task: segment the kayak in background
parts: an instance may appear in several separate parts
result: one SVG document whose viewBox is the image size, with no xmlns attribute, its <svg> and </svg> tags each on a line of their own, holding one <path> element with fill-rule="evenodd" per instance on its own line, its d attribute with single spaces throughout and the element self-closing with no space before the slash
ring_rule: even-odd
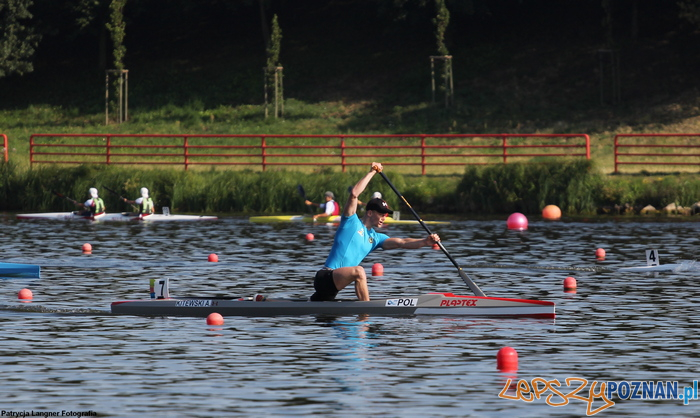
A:
<svg viewBox="0 0 700 418">
<path fill-rule="evenodd" d="M 40 278 L 40 266 L 36 265 L 25 264 L 7 263 L 0 262 L 0 277 L 12 277 L 35 278 Z"/>
<path fill-rule="evenodd" d="M 175 215 L 170 213 L 168 207 L 163 207 L 163 214 L 152 214 L 141 217 L 138 213 L 129 212 L 115 213 L 105 213 L 94 216 L 84 216 L 79 212 L 61 212 L 45 213 L 23 214 L 18 214 L 16 219 L 27 220 L 81 220 L 107 222 L 135 222 L 184 221 L 213 220 L 218 220 L 217 216 L 191 215 Z"/>
</svg>

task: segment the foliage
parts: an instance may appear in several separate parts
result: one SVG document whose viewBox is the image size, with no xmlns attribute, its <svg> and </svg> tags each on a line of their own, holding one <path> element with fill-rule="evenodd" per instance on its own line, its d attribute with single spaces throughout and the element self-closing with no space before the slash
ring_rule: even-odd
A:
<svg viewBox="0 0 700 418">
<path fill-rule="evenodd" d="M 267 67 L 270 68 L 276 67 L 280 65 L 279 57 L 281 50 L 281 46 L 282 34 L 280 26 L 278 20 L 278 16 L 275 14 L 272 21 L 272 32 L 269 44 L 267 48 Z"/>
<path fill-rule="evenodd" d="M 449 55 L 449 51 L 445 44 L 445 33 L 446 33 L 450 18 L 450 14 L 445 3 L 446 0 L 435 0 L 436 4 L 437 13 L 436 17 L 434 21 L 436 28 L 437 50 L 439 55 Z"/>
<path fill-rule="evenodd" d="M 469 167 L 457 189 L 461 206 L 467 213 L 510 213 L 514 212 L 537 213 L 545 206 L 549 204 L 557 205 L 568 213 L 583 213 L 595 211 L 595 186 L 600 183 L 600 175 L 592 171 L 592 164 L 588 159 L 574 162 L 527 164 L 521 163 L 482 167 Z"/>
<path fill-rule="evenodd" d="M 31 60 L 41 36 L 36 35 L 33 28 L 23 24 L 33 17 L 29 10 L 32 0 L 1 0 L 0 5 L 0 78 L 16 73 L 21 75 L 33 71 L 34 67 Z"/>
<path fill-rule="evenodd" d="M 679 16 L 684 19 L 697 26 L 700 26 L 700 1 L 696 0 L 677 0 L 680 11 Z"/>
<path fill-rule="evenodd" d="M 124 44 L 126 25 L 124 21 L 124 7 L 126 4 L 127 0 L 112 0 L 110 4 L 110 21 L 106 26 L 110 33 L 113 44 L 113 64 L 115 69 L 120 70 L 124 70 L 124 59 L 126 52 L 126 48 Z"/>
</svg>

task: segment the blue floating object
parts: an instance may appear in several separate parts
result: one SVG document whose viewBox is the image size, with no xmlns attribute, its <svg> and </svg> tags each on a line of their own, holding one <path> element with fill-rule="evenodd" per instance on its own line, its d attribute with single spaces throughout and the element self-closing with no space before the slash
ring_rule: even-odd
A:
<svg viewBox="0 0 700 418">
<path fill-rule="evenodd" d="M 0 277 L 13 277 L 36 278 L 40 278 L 40 266 L 36 265 L 25 264 L 7 263 L 0 262 Z"/>
</svg>

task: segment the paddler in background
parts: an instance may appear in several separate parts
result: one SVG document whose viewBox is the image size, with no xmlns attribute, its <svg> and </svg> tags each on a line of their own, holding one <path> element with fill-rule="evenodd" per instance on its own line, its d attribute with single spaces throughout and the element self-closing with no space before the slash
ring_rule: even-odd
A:
<svg viewBox="0 0 700 418">
<path fill-rule="evenodd" d="M 82 216 L 94 216 L 103 214 L 106 210 L 106 207 L 103 201 L 98 195 L 98 190 L 95 188 L 90 188 L 89 191 L 90 198 L 86 202 L 82 203 L 76 203 L 77 205 L 85 208 L 86 209 L 79 214 Z"/>
<path fill-rule="evenodd" d="M 384 169 L 380 163 L 373 162 L 369 173 L 362 177 L 355 186 L 350 189 L 348 199 L 343 209 L 340 223 L 336 232 L 333 245 L 324 266 L 316 274 L 314 281 L 315 293 L 310 297 L 310 301 L 325 301 L 334 299 L 339 291 L 354 282 L 357 298 L 362 301 L 370 301 L 365 269 L 359 265 L 368 254 L 377 248 L 387 250 L 399 248 L 414 249 L 433 245 L 441 240 L 437 234 L 429 235 L 424 239 L 402 238 L 391 238 L 384 234 L 376 232 L 374 228 L 381 227 L 388 214 L 394 214 L 385 201 L 380 198 L 374 198 L 367 202 L 362 220 L 357 216 L 358 196 L 363 192 L 374 175 Z"/>
<path fill-rule="evenodd" d="M 309 200 L 305 200 L 306 205 L 312 205 L 317 206 L 325 212 L 313 216 L 313 220 L 315 221 L 321 216 L 327 217 L 330 216 L 336 216 L 340 215 L 340 208 L 337 202 L 334 201 L 334 194 L 330 191 L 326 191 L 324 195 L 325 203 L 318 204 L 313 202 Z"/>
<path fill-rule="evenodd" d="M 129 203 L 138 207 L 138 212 L 140 217 L 144 217 L 155 213 L 155 209 L 153 201 L 149 196 L 149 190 L 143 186 L 140 191 L 142 196 L 134 200 L 130 200 L 123 198 L 124 202 Z"/>
</svg>

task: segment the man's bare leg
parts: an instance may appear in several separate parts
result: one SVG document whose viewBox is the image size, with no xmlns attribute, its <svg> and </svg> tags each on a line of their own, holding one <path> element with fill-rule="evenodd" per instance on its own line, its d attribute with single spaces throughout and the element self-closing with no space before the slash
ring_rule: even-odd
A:
<svg viewBox="0 0 700 418">
<path fill-rule="evenodd" d="M 333 278 L 336 289 L 341 290 L 351 283 L 355 282 L 355 290 L 358 300 L 363 301 L 369 301 L 370 299 L 367 283 L 367 280 L 365 270 L 360 266 L 355 267 L 344 267 L 333 270 Z"/>
</svg>

